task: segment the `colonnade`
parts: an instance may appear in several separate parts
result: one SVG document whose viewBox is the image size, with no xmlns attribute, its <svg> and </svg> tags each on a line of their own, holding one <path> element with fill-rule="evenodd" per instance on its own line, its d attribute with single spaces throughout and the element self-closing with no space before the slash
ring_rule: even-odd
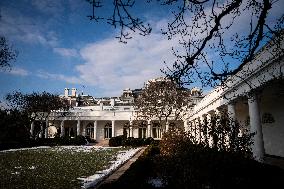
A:
<svg viewBox="0 0 284 189">
<path fill-rule="evenodd" d="M 254 158 L 259 161 L 263 161 L 265 151 L 264 148 L 263 134 L 262 131 L 260 111 L 259 106 L 259 102 L 258 98 L 256 94 L 252 93 L 253 94 L 248 95 L 247 101 L 249 113 L 249 118 L 250 133 L 254 133 L 252 140 L 253 140 L 252 150 Z M 194 134 L 197 141 L 197 142 L 201 142 L 201 140 L 205 137 L 200 135 L 202 134 L 202 133 L 199 126 L 203 124 L 205 120 L 210 126 L 210 122 L 212 125 L 212 120 L 214 116 L 220 116 L 220 111 L 226 112 L 229 119 L 228 120 L 230 123 L 231 129 L 233 130 L 235 126 L 237 118 L 236 109 L 236 104 L 234 101 L 230 101 L 232 102 L 227 103 L 226 107 L 222 106 L 218 107 L 217 108 L 205 113 L 195 113 L 194 118 L 190 119 L 189 123 L 189 127 L 194 128 L 198 127 L 200 129 L 195 129 Z M 212 141 L 212 137 L 211 139 L 211 143 Z M 222 111 L 225 110 L 227 111 Z"/>
<path fill-rule="evenodd" d="M 82 119 L 72 120 L 65 119 L 63 120 L 56 120 L 60 122 L 58 125 L 60 132 L 60 137 L 64 137 L 66 132 L 66 129 L 68 129 L 68 125 L 66 128 L 66 121 L 76 121 L 76 134 L 74 131 L 74 134 L 79 135 L 86 136 L 86 129 L 87 125 L 90 127 L 90 123 L 92 124 L 94 135 L 93 139 L 96 140 L 97 138 L 98 122 L 101 121 L 107 122 L 111 123 L 111 137 L 115 137 L 117 133 L 116 131 L 117 125 L 116 126 L 116 121 L 125 121 L 126 125 L 128 123 L 127 131 L 128 137 L 155 137 L 159 138 L 162 136 L 162 132 L 167 131 L 168 131 L 169 127 L 169 121 L 166 121 L 164 126 L 156 127 L 152 125 L 155 123 L 155 120 L 148 120 L 143 122 L 146 124 L 134 127 L 134 121 L 132 120 L 81 120 Z M 48 138 L 48 127 L 44 127 L 41 123 L 41 128 L 39 134 L 39 138 L 44 138 L 42 137 Z M 32 136 L 34 135 L 35 125 L 34 121 L 33 123 L 32 121 L 30 132 Z M 138 134 L 134 135 L 134 129 L 138 127 Z M 142 130 L 141 129 L 142 136 L 139 136 L 139 131 L 140 127 Z M 46 120 L 46 126 L 49 126 L 49 120 Z M 87 124 L 83 124 L 82 125 L 83 121 L 87 121 L 89 123 Z M 155 132 L 157 133 L 155 135 L 153 129 L 153 128 L 156 128 Z M 74 127 L 69 127 L 69 132 L 70 134 L 70 129 Z M 186 124 L 186 122 L 183 123 Z"/>
</svg>

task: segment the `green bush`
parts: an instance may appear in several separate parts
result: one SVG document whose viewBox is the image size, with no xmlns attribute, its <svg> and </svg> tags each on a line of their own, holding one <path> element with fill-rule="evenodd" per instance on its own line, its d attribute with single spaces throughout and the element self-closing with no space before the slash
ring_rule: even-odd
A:
<svg viewBox="0 0 284 189">
<path fill-rule="evenodd" d="M 109 142 L 109 146 L 112 147 L 122 146 L 123 144 L 123 140 L 125 140 L 125 136 L 123 135 L 119 135 L 121 136 L 118 136 L 110 138 Z"/>
<path fill-rule="evenodd" d="M 87 144 L 88 141 L 87 140 L 85 136 L 79 135 L 74 138 L 72 138 L 71 142 L 72 140 L 72 144 L 73 143 L 76 145 L 83 145 Z"/>
<path fill-rule="evenodd" d="M 123 141 L 123 146 L 129 146 L 136 147 L 143 146 L 144 144 L 144 140 L 143 138 L 139 138 L 129 137 Z"/>
<path fill-rule="evenodd" d="M 95 143 L 97 141 L 91 138 L 89 137 L 91 136 L 87 136 L 85 137 L 88 142 L 91 143 Z"/>
<path fill-rule="evenodd" d="M 36 144 L 37 146 L 42 145 L 52 146 L 61 145 L 83 145 L 87 144 L 87 141 L 85 136 L 80 135 L 73 138 L 68 136 L 61 137 L 49 138 L 39 138 L 36 140 Z"/>
<path fill-rule="evenodd" d="M 109 141 L 109 146 L 113 147 L 120 146 L 128 146 L 137 147 L 147 145 L 149 145 L 155 142 L 155 141 L 152 137 L 144 138 L 138 138 L 130 137 L 126 138 L 125 135 L 119 135 L 121 136 L 112 137 Z"/>
<path fill-rule="evenodd" d="M 151 137 L 147 137 L 149 138 L 145 138 L 144 141 L 144 145 L 149 145 L 153 143 L 154 141 L 155 140 Z"/>
<path fill-rule="evenodd" d="M 164 133 L 162 140 L 160 142 L 160 158 L 158 162 L 160 165 L 160 171 L 163 178 L 166 178 L 168 188 L 230 188 L 232 184 L 238 188 L 241 188 L 252 184 L 249 178 L 252 172 L 248 173 L 247 170 L 254 169 L 259 169 L 259 164 L 249 158 L 251 157 L 247 151 L 247 146 L 249 145 L 249 140 L 247 140 L 248 143 L 243 143 L 244 148 L 240 148 L 232 150 L 228 147 L 225 148 L 218 146 L 209 147 L 209 145 L 201 142 L 198 144 L 190 134 L 181 129 L 172 129 L 168 132 Z"/>
</svg>

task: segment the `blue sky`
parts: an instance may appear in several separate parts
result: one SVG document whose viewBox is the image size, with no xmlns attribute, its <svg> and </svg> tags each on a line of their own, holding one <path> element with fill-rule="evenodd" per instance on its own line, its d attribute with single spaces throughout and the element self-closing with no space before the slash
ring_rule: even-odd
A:
<svg viewBox="0 0 284 189">
<path fill-rule="evenodd" d="M 20 90 L 24 92 L 41 91 L 45 91 L 62 94 L 65 87 L 76 87 L 79 91 L 84 90 L 84 92 L 97 96 L 116 96 L 120 95 L 123 89 L 128 87 L 133 88 L 141 88 L 146 80 L 161 75 L 159 70 L 163 65 L 163 57 L 170 49 L 169 45 L 159 48 L 163 43 L 164 37 L 155 33 L 147 39 L 134 33 L 134 39 L 125 44 L 119 43 L 115 37 L 117 31 L 107 24 L 91 22 L 87 17 L 91 12 L 91 7 L 85 0 L 49 0 L 45 1 L 39 0 L 0 0 L 1 9 L 0 34 L 4 35 L 19 53 L 17 59 L 10 72 L 2 72 L 0 75 L 0 86 L 1 96 L 14 90 Z M 153 17 L 158 20 L 168 12 L 155 11 L 155 7 L 143 7 L 138 5 L 132 10 L 146 19 Z M 101 15 L 110 15 L 110 7 L 106 6 L 98 13 Z M 153 47 L 149 42 L 152 40 L 156 41 Z"/>
<path fill-rule="evenodd" d="M 136 33 L 132 34 L 133 39 L 129 40 L 127 44 L 119 43 L 115 37 L 118 31 L 103 22 L 99 23 L 91 22 L 87 17 L 91 12 L 91 6 L 84 0 L 1 0 L 0 3 L 1 18 L 0 23 L 0 34 L 5 36 L 13 46 L 19 53 L 17 59 L 10 72 L 0 72 L 0 97 L 15 90 L 19 90 L 27 93 L 35 91 L 47 91 L 53 93 L 62 94 L 65 87 L 71 88 L 75 87 L 80 91 L 96 96 L 119 96 L 124 88 L 141 88 L 146 80 L 157 77 L 162 75 L 160 69 L 164 67 L 163 61 L 173 62 L 174 58 L 171 53 L 171 47 L 177 44 L 176 40 L 167 40 L 166 36 L 161 35 L 160 29 L 167 24 L 170 11 L 167 7 L 162 8 L 156 5 L 154 0 L 150 5 L 139 0 L 132 11 L 142 17 L 148 22 L 152 24 L 153 30 L 152 34 L 146 37 L 142 37 Z M 109 6 L 112 0 L 103 1 L 106 6 L 97 13 L 103 16 L 110 15 L 111 8 Z M 275 9 L 275 14 L 283 13 L 283 1 L 279 1 L 278 5 Z M 237 28 L 233 28 L 233 30 L 241 29 L 246 23 L 241 21 Z M 241 19 L 246 20 L 245 15 Z"/>
</svg>

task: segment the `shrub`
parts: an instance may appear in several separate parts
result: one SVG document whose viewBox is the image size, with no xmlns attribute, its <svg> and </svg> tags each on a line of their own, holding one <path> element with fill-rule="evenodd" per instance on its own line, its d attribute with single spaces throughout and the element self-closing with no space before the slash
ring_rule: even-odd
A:
<svg viewBox="0 0 284 189">
<path fill-rule="evenodd" d="M 71 140 L 71 144 L 72 143 L 76 145 L 83 145 L 87 144 L 88 141 L 87 140 L 85 136 L 79 135 L 77 136 Z"/>
<path fill-rule="evenodd" d="M 154 141 L 155 140 L 151 137 L 147 137 L 149 138 L 145 138 L 144 141 L 144 145 L 149 145 L 153 143 Z"/>
<path fill-rule="evenodd" d="M 119 135 L 121 136 L 112 137 L 109 141 L 109 146 L 113 147 L 120 146 L 128 146 L 137 147 L 145 145 L 149 145 L 155 142 L 155 141 L 152 137 L 144 138 L 138 138 L 130 137 L 126 138 L 125 135 Z"/>
<path fill-rule="evenodd" d="M 169 188 L 220 188 L 231 187 L 230 182 L 244 187 L 247 181 L 238 183 L 238 180 L 231 180 L 234 179 L 243 179 L 250 176 L 246 173 L 243 173 L 247 166 L 255 167 L 254 161 L 246 157 L 250 157 L 247 148 L 249 146 L 250 136 L 248 135 L 239 140 L 243 141 L 240 148 L 233 148 L 233 151 L 229 146 L 224 147 L 224 143 L 216 146 L 209 147 L 208 143 L 198 142 L 188 133 L 181 129 L 173 128 L 164 134 L 162 139 L 160 142 L 160 152 L 161 156 L 158 162 L 160 162 L 160 168 L 163 178 L 166 178 Z M 221 131 L 222 127 L 220 125 L 218 132 L 222 132 L 226 134 L 227 131 Z"/>
<path fill-rule="evenodd" d="M 123 144 L 123 140 L 125 140 L 125 136 L 123 135 L 119 135 L 121 136 L 118 136 L 110 138 L 109 142 L 109 146 L 111 147 L 122 146 Z"/>
<path fill-rule="evenodd" d="M 91 136 L 87 136 L 85 137 L 88 142 L 91 143 L 95 143 L 97 141 L 91 138 L 89 137 Z"/>
</svg>

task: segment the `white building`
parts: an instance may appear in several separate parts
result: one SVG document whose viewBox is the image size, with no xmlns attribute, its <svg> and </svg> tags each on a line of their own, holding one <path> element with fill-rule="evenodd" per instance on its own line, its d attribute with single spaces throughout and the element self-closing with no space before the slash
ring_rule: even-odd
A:
<svg viewBox="0 0 284 189">
<path fill-rule="evenodd" d="M 244 66 L 242 70 L 235 75 L 228 79 L 225 85 L 217 87 L 202 99 L 199 89 L 194 88 L 191 90 L 194 106 L 183 119 L 179 121 L 186 128 L 189 132 L 191 127 L 210 119 L 221 111 L 227 113 L 231 119 L 237 120 L 251 130 L 249 131 L 255 134 L 253 138 L 254 143 L 252 148 L 254 157 L 261 162 L 266 154 L 284 157 L 284 85 L 283 76 L 284 72 L 283 49 L 283 40 L 280 40 L 280 44 L 276 45 L 271 41 L 258 53 L 253 61 Z M 122 97 L 102 98 L 96 98 L 86 95 L 80 95 L 76 94 L 76 89 L 72 89 L 69 95 L 69 89 L 65 89 L 65 97 L 70 99 L 71 104 L 77 105 L 63 116 L 55 112 L 50 115 L 47 124 L 60 128 L 60 136 L 66 135 L 71 136 L 80 135 L 89 136 L 98 141 L 102 141 L 111 137 L 121 135 L 126 131 L 129 137 L 146 137 L 161 138 L 163 130 L 165 132 L 166 125 L 171 124 L 171 120 L 160 127 L 158 127 L 154 119 L 146 121 L 138 127 L 134 127 L 135 110 L 133 106 L 133 98 L 142 90 L 136 90 L 124 89 Z M 44 135 L 48 136 L 47 128 Z M 33 132 L 34 125 L 30 131 Z M 279 54 L 279 48 L 281 49 Z"/>
<path fill-rule="evenodd" d="M 277 46 L 273 41 L 269 43 L 256 55 L 255 59 L 248 64 L 244 66 L 242 70 L 227 80 L 225 84 L 216 88 L 207 95 L 194 107 L 192 112 L 187 116 L 189 128 L 205 121 L 209 121 L 213 116 L 221 112 L 219 111 L 226 112 L 231 119 L 236 120 L 241 124 L 247 126 L 251 133 L 255 133 L 253 140 L 254 143 L 252 147 L 254 157 L 262 162 L 265 154 L 284 157 L 284 85 L 283 76 L 284 72 L 283 49 L 283 41 L 282 38 Z"/>
<path fill-rule="evenodd" d="M 39 137 L 54 137 L 58 132 L 62 136 L 71 136 L 71 137 L 79 135 L 87 136 L 99 142 L 105 140 L 107 140 L 112 137 L 122 135 L 125 131 L 128 137 L 143 138 L 152 137 L 156 139 L 160 139 L 163 133 L 171 124 L 182 125 L 187 122 L 184 120 L 174 121 L 169 118 L 168 122 L 163 122 L 160 127 L 157 120 L 134 121 L 136 116 L 136 112 L 133 106 L 134 98 L 137 97 L 142 90 L 138 89 L 133 90 L 127 89 L 123 90 L 121 97 L 111 97 L 95 98 L 91 96 L 82 94 L 77 94 L 76 88 L 72 88 L 71 93 L 69 89 L 65 87 L 65 94 L 60 96 L 63 98 L 68 99 L 70 103 L 73 107 L 66 112 L 58 111 L 54 111 L 49 115 L 45 125 L 49 125 L 48 129 L 43 130 L 39 133 Z M 32 124 L 31 131 L 33 136 L 35 133 L 35 123 Z M 45 120 L 44 118 L 39 120 Z"/>
</svg>

